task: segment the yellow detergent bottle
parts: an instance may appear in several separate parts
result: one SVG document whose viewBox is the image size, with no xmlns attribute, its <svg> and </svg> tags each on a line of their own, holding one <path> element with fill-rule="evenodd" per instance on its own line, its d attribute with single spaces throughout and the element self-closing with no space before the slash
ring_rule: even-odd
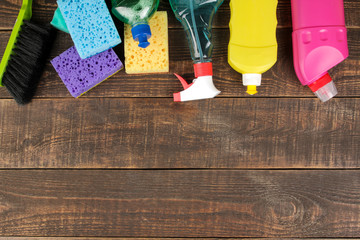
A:
<svg viewBox="0 0 360 240">
<path fill-rule="evenodd" d="M 276 29 L 277 24 L 276 11 L 278 0 L 230 0 L 231 17 L 230 24 L 230 40 L 228 50 L 228 61 L 232 68 L 243 74 L 243 85 L 247 87 L 247 93 L 253 95 L 257 93 L 256 87 L 261 85 L 261 74 L 270 69 L 277 62 L 277 52 Z"/>
</svg>

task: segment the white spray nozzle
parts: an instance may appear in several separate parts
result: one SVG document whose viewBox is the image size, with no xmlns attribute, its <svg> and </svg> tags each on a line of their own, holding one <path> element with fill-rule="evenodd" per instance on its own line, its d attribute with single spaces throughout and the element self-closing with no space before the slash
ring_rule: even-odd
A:
<svg viewBox="0 0 360 240">
<path fill-rule="evenodd" d="M 212 76 L 201 76 L 196 79 L 193 80 L 193 83 L 189 84 L 180 76 L 176 74 L 175 74 L 182 84 L 185 90 L 182 91 L 177 93 L 174 93 L 174 101 L 176 102 L 180 102 L 205 99 L 213 98 L 219 94 L 220 94 L 220 92 L 214 85 Z"/>
</svg>

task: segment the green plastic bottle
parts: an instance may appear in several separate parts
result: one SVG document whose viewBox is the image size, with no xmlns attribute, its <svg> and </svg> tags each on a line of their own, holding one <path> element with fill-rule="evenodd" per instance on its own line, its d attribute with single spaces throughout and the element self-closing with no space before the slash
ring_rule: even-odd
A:
<svg viewBox="0 0 360 240">
<path fill-rule="evenodd" d="M 153 15 L 157 10 L 159 4 L 159 0 L 112 0 L 112 13 L 121 21 L 132 26 L 132 35 L 134 40 L 139 42 L 139 47 L 146 48 L 151 44 L 147 41 L 151 36 L 151 30 L 149 24 L 148 26 L 148 21 Z"/>
<path fill-rule="evenodd" d="M 213 81 L 212 58 L 213 49 L 212 34 L 212 25 L 214 17 L 219 7 L 220 7 L 224 0 L 168 0 L 176 17 L 181 23 L 186 33 L 186 35 L 189 45 L 192 59 L 194 63 L 195 78 L 192 84 L 188 84 L 184 79 L 177 75 L 176 75 L 184 87 L 184 91 L 174 93 L 174 101 L 179 102 L 212 98 L 221 93 L 214 85 Z"/>
</svg>

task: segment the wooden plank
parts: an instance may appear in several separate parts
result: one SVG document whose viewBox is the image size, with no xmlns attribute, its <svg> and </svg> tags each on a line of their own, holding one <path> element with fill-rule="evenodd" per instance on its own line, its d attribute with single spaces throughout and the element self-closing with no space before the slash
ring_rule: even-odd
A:
<svg viewBox="0 0 360 240">
<path fill-rule="evenodd" d="M 108 171 L 104 170 L 40 171 L 0 171 L 0 235 L 21 236 L 64 236 L 171 237 L 345 237 L 360 237 L 360 171 L 233 171 L 229 170 L 195 171 L 184 170 L 174 171 Z"/>
<path fill-rule="evenodd" d="M 84 95 L 83 97 L 172 97 L 172 93 L 182 90 L 181 84 L 172 73 L 175 72 L 182 75 L 189 80 L 193 79 L 193 69 L 189 51 L 183 31 L 179 29 L 172 29 L 170 33 L 170 74 L 127 75 L 122 71 Z M 293 69 L 292 56 L 291 33 L 291 29 L 280 29 L 278 32 L 279 50 L 278 57 L 278 63 L 270 70 L 263 75 L 263 82 L 256 97 L 316 97 L 307 87 L 303 87 L 298 80 Z M 241 81 L 241 74 L 231 69 L 227 62 L 227 48 L 229 33 L 227 29 L 218 29 L 214 31 L 214 41 L 215 47 L 213 60 L 214 62 L 214 81 L 218 89 L 222 91 L 220 97 L 249 97 L 246 93 Z M 360 51 L 360 29 L 349 29 L 349 39 L 350 57 L 342 63 L 330 71 L 339 91 L 338 97 L 360 97 L 360 85 L 358 84 L 360 77 L 360 61 L 359 57 Z M 72 97 L 69 93 L 53 68 L 49 62 L 46 69 L 36 97 L 40 98 L 59 97 Z M 73 45 L 72 41 L 68 35 L 60 33 L 58 37 L 54 48 L 52 52 L 52 58 L 58 55 Z M 4 49 L 9 34 L 0 34 L 0 51 Z M 5 88 L 0 88 L 0 98 L 10 98 Z M 122 44 L 115 50 L 123 61 L 123 55 Z"/>
<path fill-rule="evenodd" d="M 125 240 L 152 240 L 155 238 L 136 238 L 112 237 L 0 237 L 0 240 L 71 240 L 118 240 L 120 239 Z M 176 239 L 183 240 L 187 240 L 198 239 L 196 238 L 178 238 Z M 157 238 L 155 239 L 164 240 L 170 240 L 174 238 Z M 336 239 L 330 239 L 333 240 L 338 240 Z M 323 238 L 320 239 L 323 240 Z M 308 239 L 311 240 L 313 239 Z"/>
<path fill-rule="evenodd" d="M 128 240 L 150 240 L 155 238 L 145 237 L 128 237 L 130 238 L 122 237 L 1 237 L 0 235 L 0 240 L 53 240 L 70 240 L 68 239 L 80 240 L 84 239 L 89 240 L 115 240 L 119 239 Z M 350 239 L 354 239 L 352 238 L 306 238 L 306 240 L 337 240 Z M 254 240 L 278 240 L 279 238 L 254 238 L 252 237 L 249 239 Z M 200 238 L 188 238 L 190 237 L 182 238 L 176 237 L 176 239 L 183 240 L 195 240 Z M 175 238 L 158 238 L 158 237 L 155 239 L 164 240 L 170 240 Z M 283 240 L 291 240 L 294 238 L 281 238 Z M 243 238 L 226 238 L 229 239 L 245 239 Z"/>
<path fill-rule="evenodd" d="M 153 238 L 136 238 L 112 237 L 0 237 L 0 240 L 71 240 L 116 240 L 120 239 L 125 240 L 153 240 Z M 183 240 L 187 240 L 198 239 L 196 238 L 178 238 L 176 239 Z M 156 239 L 163 240 L 170 240 L 174 238 L 158 238 Z M 330 239 L 333 240 L 338 240 L 336 239 Z M 320 239 L 323 240 L 323 239 L 324 238 Z M 313 239 L 308 239 L 311 240 Z"/>
<path fill-rule="evenodd" d="M 70 240 L 68 239 L 80 240 L 84 239 L 89 240 L 101 240 L 99 239 L 106 240 L 113 240 L 117 239 L 130 240 L 151 240 L 154 238 L 134 238 L 110 237 L 112 238 L 106 237 L 57 237 L 0 237 L 0 240 L 51 240 Z M 333 238 L 307 238 L 307 240 L 337 240 L 350 239 L 354 239 L 352 238 L 337 238 L 339 239 Z M 260 240 L 265 239 L 269 240 L 273 239 L 276 240 L 279 238 L 252 238 L 250 239 L 255 240 L 259 239 Z M 182 240 L 186 240 L 199 239 L 197 238 L 177 238 L 176 239 Z M 170 240 L 174 238 L 157 238 L 155 239 L 164 240 Z M 287 240 L 291 240 L 292 238 L 282 238 L 280 239 Z M 233 239 L 244 239 L 242 238 L 230 238 Z"/>
<path fill-rule="evenodd" d="M 130 237 L 132 238 L 116 237 L 0 237 L 0 240 L 71 240 L 116 240 L 120 239 L 125 240 L 152 240 L 155 238 L 138 238 Z M 175 239 L 184 240 L 195 240 L 199 238 L 177 238 Z M 157 238 L 155 239 L 162 240 L 171 240 L 174 238 Z M 265 239 L 263 238 L 252 238 L 252 240 L 261 239 Z M 333 240 L 338 240 L 336 239 L 330 239 Z M 321 238 L 321 240 L 325 239 Z M 311 240 L 313 239 L 308 239 Z"/>
<path fill-rule="evenodd" d="M 132 98 L 128 99 L 106 98 L 75 99 L 52 99 L 36 100 L 31 104 L 24 107 L 18 106 L 11 100 L 0 100 L 0 168 L 167 168 L 329 168 L 360 168 L 360 156 L 360 99 L 335 99 L 325 104 L 315 99 L 217 99 L 174 104 L 170 99 Z"/>
<path fill-rule="evenodd" d="M 0 3 L 0 19 L 3 19 L 0 23 L 0 29 L 11 29 L 13 26 L 22 2 L 21 0 L 2 0 Z M 55 0 L 35 0 L 33 6 L 33 18 L 38 21 L 43 23 L 50 22 L 57 5 Z M 350 27 L 360 27 L 360 22 L 359 16 L 360 12 L 360 2 L 356 0 L 344 0 L 345 13 L 347 26 Z M 278 26 L 281 28 L 286 27 L 291 27 L 291 13 L 290 0 L 279 0 L 277 17 L 279 22 Z M 225 0 L 223 4 L 220 8 L 214 19 L 214 28 L 227 28 L 230 20 L 230 11 L 229 4 L 230 0 Z M 169 28 L 181 28 L 180 24 L 176 19 L 167 0 L 160 0 L 159 11 L 168 11 L 169 15 Z M 116 23 L 119 27 L 121 22 L 116 20 Z M 109 6 L 110 6 L 110 0 L 106 0 Z"/>
<path fill-rule="evenodd" d="M 120 239 L 125 240 L 151 240 L 154 238 L 133 238 L 113 237 L 67 237 L 0 237 L 0 240 L 71 240 L 97 240 L 116 240 Z M 186 240 L 197 239 L 195 238 L 176 238 L 180 240 L 182 239 Z M 156 239 L 163 240 L 170 240 L 174 238 L 158 238 Z M 337 240 L 335 239 L 330 239 L 333 240 Z M 323 240 L 323 239 L 324 238 L 320 239 Z"/>
</svg>

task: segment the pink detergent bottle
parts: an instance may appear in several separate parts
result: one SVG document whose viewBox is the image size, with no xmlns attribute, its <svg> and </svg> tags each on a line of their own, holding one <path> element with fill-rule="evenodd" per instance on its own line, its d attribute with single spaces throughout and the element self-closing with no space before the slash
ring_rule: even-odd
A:
<svg viewBox="0 0 360 240">
<path fill-rule="evenodd" d="M 293 41 L 294 63 L 295 70 L 298 77 L 302 84 L 310 87 L 310 88 L 320 100 L 324 102 L 334 97 L 337 93 L 336 87 L 327 71 L 348 57 L 347 33 L 345 24 L 343 0 L 291 0 L 293 25 Z"/>
</svg>

